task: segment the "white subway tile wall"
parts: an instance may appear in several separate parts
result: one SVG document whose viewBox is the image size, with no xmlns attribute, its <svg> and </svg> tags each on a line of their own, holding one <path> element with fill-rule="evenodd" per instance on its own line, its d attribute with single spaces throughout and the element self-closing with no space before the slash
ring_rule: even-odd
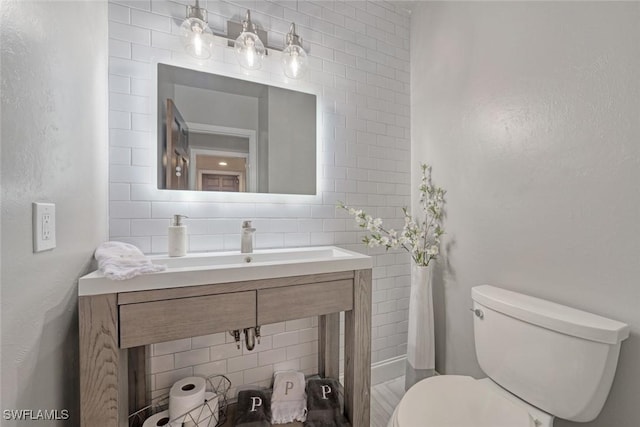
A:
<svg viewBox="0 0 640 427">
<path fill-rule="evenodd" d="M 369 214 L 383 218 L 387 226 L 399 228 L 404 223 L 401 208 L 410 204 L 410 164 L 409 91 L 409 16 L 397 3 L 378 1 L 226 1 L 200 0 L 200 5 L 207 8 L 213 33 L 226 33 L 226 20 L 240 21 L 248 7 L 255 22 L 268 32 L 269 45 L 281 48 L 291 21 L 295 21 L 310 57 L 310 71 L 302 81 L 287 81 L 277 62 L 268 57 L 262 70 L 247 73 L 238 66 L 231 50 L 218 40 L 212 59 L 197 63 L 185 56 L 179 41 L 179 28 L 189 1 L 110 0 L 109 15 L 110 238 L 135 244 L 146 253 L 162 253 L 167 251 L 167 230 L 172 214 L 188 214 L 189 251 L 239 250 L 241 219 L 253 219 L 256 227 L 256 248 L 315 245 L 337 245 L 373 256 L 373 306 L 372 363 L 405 354 L 410 276 L 409 259 L 406 253 L 367 248 L 360 243 L 364 234 L 344 212 L 336 210 L 338 200 L 366 209 Z M 234 76 L 318 94 L 319 120 L 318 194 L 314 196 L 250 195 L 228 195 L 157 190 L 154 163 L 156 159 L 153 108 L 154 62 L 164 60 Z M 263 326 L 261 343 L 251 352 L 237 348 L 229 334 L 223 333 L 151 345 L 149 369 L 150 383 L 154 395 L 165 393 L 174 381 L 191 374 L 208 375 L 218 373 L 227 375 L 235 387 L 246 383 L 269 386 L 274 370 L 296 369 L 313 374 L 317 369 L 317 318 L 311 318 Z"/>
</svg>

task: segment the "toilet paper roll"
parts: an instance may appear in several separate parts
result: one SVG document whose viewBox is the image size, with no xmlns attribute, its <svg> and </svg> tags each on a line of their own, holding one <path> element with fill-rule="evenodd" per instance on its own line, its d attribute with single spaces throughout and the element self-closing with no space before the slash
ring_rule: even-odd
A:
<svg viewBox="0 0 640 427">
<path fill-rule="evenodd" d="M 184 427 L 215 427 L 218 420 L 219 407 L 217 394 L 212 392 L 205 392 L 205 399 L 202 405 L 190 411 L 184 423 Z"/>
<path fill-rule="evenodd" d="M 188 377 L 174 383 L 170 390 L 169 397 L 169 413 L 171 420 L 185 423 L 190 422 L 190 427 L 196 426 L 194 420 L 190 415 L 190 411 L 199 408 L 205 402 L 205 393 L 206 383 L 204 378 L 198 377 Z"/>
<path fill-rule="evenodd" d="M 169 427 L 169 422 L 170 418 L 168 409 L 166 410 L 155 414 L 145 420 L 142 427 L 157 427 L 164 426 Z"/>
</svg>

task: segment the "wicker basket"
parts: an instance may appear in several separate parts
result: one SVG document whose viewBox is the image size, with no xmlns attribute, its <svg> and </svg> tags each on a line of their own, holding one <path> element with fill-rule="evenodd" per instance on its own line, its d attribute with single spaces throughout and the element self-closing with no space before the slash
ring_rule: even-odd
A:
<svg viewBox="0 0 640 427">
<path fill-rule="evenodd" d="M 172 419 L 167 418 L 164 424 L 168 426 L 173 425 L 180 426 L 185 422 L 185 426 L 194 427 L 215 427 L 220 426 L 226 422 L 227 417 L 228 399 L 227 394 L 231 386 L 230 380 L 225 375 L 213 375 L 205 378 L 207 386 L 206 390 L 215 394 L 217 402 L 213 399 L 206 401 L 200 406 L 191 410 L 187 413 L 181 415 Z M 152 400 L 151 404 L 129 415 L 129 425 L 132 427 L 138 427 L 142 426 L 145 420 L 154 414 L 167 410 L 169 405 L 169 391 L 159 396 Z"/>
</svg>

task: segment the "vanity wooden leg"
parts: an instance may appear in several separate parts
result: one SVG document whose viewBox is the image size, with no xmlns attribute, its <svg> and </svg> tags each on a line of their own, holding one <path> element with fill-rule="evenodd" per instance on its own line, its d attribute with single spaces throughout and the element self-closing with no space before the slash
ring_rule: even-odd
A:
<svg viewBox="0 0 640 427">
<path fill-rule="evenodd" d="M 318 333 L 319 331 L 319 340 L 318 363 L 319 375 L 324 378 L 331 378 L 338 379 L 339 375 L 339 349 L 340 319 L 339 313 L 333 313 L 319 316 Z"/>
<path fill-rule="evenodd" d="M 123 412 L 123 408 L 119 408 L 119 376 L 122 368 L 121 351 L 118 347 L 118 327 L 117 298 L 116 294 L 107 294 L 79 297 L 79 333 L 80 367 L 80 427 L 118 427 L 119 413 Z"/>
<path fill-rule="evenodd" d="M 346 414 L 353 427 L 370 427 L 370 394 L 371 372 L 371 319 L 372 273 L 371 269 L 357 270 L 354 279 L 354 303 L 353 310 L 345 312 L 345 408 Z"/>
<path fill-rule="evenodd" d="M 138 411 L 147 406 L 151 400 L 146 378 L 147 346 L 139 346 L 128 349 L 128 395 L 129 399 L 128 412 L 133 413 Z M 143 424 L 141 420 L 152 414 L 144 413 L 139 417 L 133 417 L 131 427 L 138 427 Z"/>
</svg>

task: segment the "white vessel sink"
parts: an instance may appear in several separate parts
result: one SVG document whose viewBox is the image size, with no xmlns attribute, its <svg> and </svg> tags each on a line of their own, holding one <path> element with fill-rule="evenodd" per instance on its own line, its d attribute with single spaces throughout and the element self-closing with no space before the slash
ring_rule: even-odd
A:
<svg viewBox="0 0 640 427">
<path fill-rule="evenodd" d="M 257 250 L 250 254 L 242 254 L 238 251 L 230 252 L 215 252 L 190 254 L 184 257 L 150 256 L 153 263 L 168 266 L 165 271 L 141 275 L 128 280 L 116 281 L 105 278 L 98 270 L 79 279 L 79 296 L 190 286 L 295 276 L 299 275 L 327 273 L 372 268 L 372 262 L 370 257 L 359 253 L 332 246 L 325 247 L 310 247 L 283 249 Z"/>
</svg>

